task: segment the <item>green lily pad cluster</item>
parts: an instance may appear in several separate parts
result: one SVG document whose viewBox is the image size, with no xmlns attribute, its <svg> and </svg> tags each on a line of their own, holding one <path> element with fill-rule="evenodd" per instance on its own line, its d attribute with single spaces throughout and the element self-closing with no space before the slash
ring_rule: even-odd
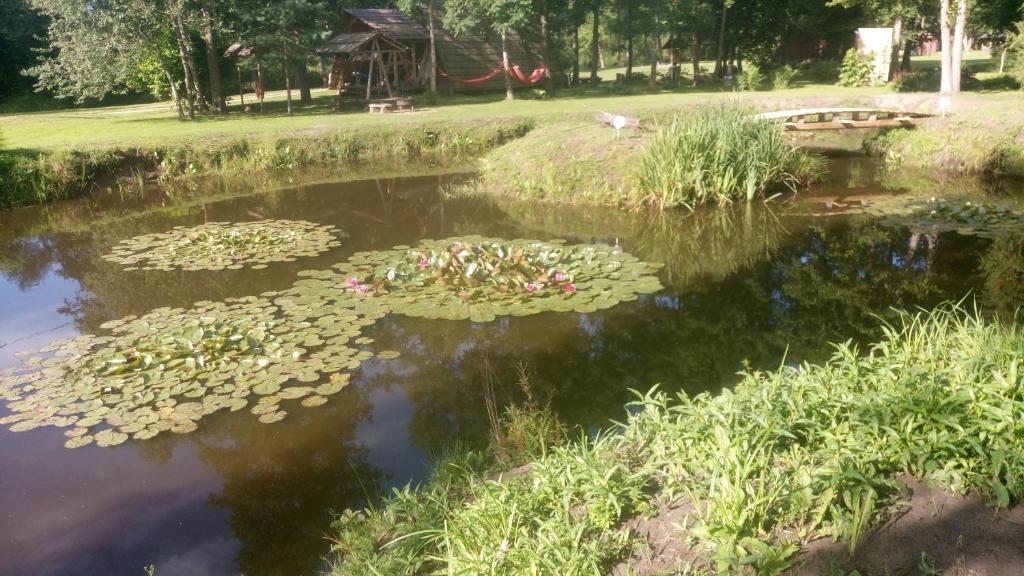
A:
<svg viewBox="0 0 1024 576">
<path fill-rule="evenodd" d="M 262 220 L 242 223 L 212 222 L 193 227 L 178 226 L 167 232 L 139 236 L 122 241 L 103 259 L 126 265 L 126 270 L 213 270 L 251 268 L 265 268 L 269 262 L 294 261 L 299 257 L 314 256 L 340 245 L 336 237 L 338 231 L 335 227 L 304 221 L 282 220 Z"/>
<path fill-rule="evenodd" d="M 287 294 L 301 302 L 353 302 L 352 295 L 358 296 L 355 305 L 381 313 L 395 313 L 434 319 L 466 319 L 484 323 L 502 315 L 524 316 L 545 312 L 592 312 L 636 299 L 638 294 L 658 292 L 662 287 L 654 273 L 658 266 L 643 262 L 615 247 L 604 245 L 565 246 L 561 241 L 514 240 L 510 241 L 474 236 L 425 241 L 416 247 L 400 246 L 392 250 L 356 254 L 348 261 L 327 270 L 301 272 L 302 279 Z"/>
<path fill-rule="evenodd" d="M 1005 206 L 990 202 L 953 198 L 903 199 L 898 197 L 881 201 L 877 201 L 868 208 L 869 212 L 879 215 L 884 222 L 907 226 L 915 230 L 931 232 L 956 232 L 961 234 L 994 237 L 1020 234 L 1024 229 L 1024 212 L 1010 206 Z"/>
<path fill-rule="evenodd" d="M 5 399 L 12 414 L 0 420 L 17 432 L 48 426 L 64 427 L 69 449 L 90 444 L 110 446 L 132 439 L 147 439 L 163 432 L 191 433 L 203 417 L 221 411 L 247 409 L 263 423 L 275 423 L 288 415 L 282 405 L 289 401 L 309 408 L 321 405 L 347 385 L 350 373 L 375 354 L 358 348 L 374 342 L 361 331 L 391 312 L 417 317 L 489 321 L 500 315 L 522 316 L 550 311 L 594 312 L 662 289 L 651 265 L 608 245 L 565 245 L 563 241 L 501 240 L 476 236 L 423 242 L 415 248 L 401 246 L 385 251 L 359 253 L 328 270 L 306 271 L 290 290 L 216 302 L 198 302 L 190 309 L 161 307 L 145 315 L 112 321 L 101 326 L 109 335 L 86 335 L 52 343 L 25 360 L 22 366 L 0 372 L 0 399 Z M 399 352 L 381 351 L 375 355 L 382 359 L 395 359 Z"/>
<path fill-rule="evenodd" d="M 359 336 L 363 328 L 374 323 L 378 317 L 361 314 L 351 307 L 295 305 L 286 298 L 279 304 L 271 302 L 276 293 L 217 302 L 200 302 L 192 309 L 159 308 L 141 317 L 129 317 L 102 325 L 113 333 L 108 336 L 88 335 L 52 343 L 20 366 L 0 374 L 0 398 L 5 399 L 12 414 L 0 421 L 15 431 L 26 431 L 42 426 L 65 427 L 69 449 L 94 442 L 102 447 L 119 444 L 130 438 L 148 439 L 162 432 L 191 433 L 201 418 L 219 411 L 248 409 L 264 423 L 273 423 L 285 417 L 282 402 L 299 400 L 306 407 L 320 406 L 349 382 L 349 373 L 374 354 L 349 346 L 349 341 L 372 342 Z"/>
</svg>

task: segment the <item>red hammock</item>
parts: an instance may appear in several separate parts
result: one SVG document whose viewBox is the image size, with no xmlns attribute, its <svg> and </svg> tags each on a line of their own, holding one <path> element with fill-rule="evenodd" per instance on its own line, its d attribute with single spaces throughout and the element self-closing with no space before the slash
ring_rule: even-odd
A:
<svg viewBox="0 0 1024 576">
<path fill-rule="evenodd" d="M 442 68 L 438 65 L 437 71 L 441 76 L 449 80 L 457 83 L 474 85 L 479 84 L 483 84 L 489 81 L 503 73 L 503 67 L 500 66 L 490 71 L 489 73 L 479 77 L 467 79 L 460 79 L 452 77 Z"/>
<path fill-rule="evenodd" d="M 519 65 L 514 65 L 509 71 L 509 75 L 521 83 L 528 86 L 534 86 L 542 81 L 548 69 L 542 66 L 534 69 L 530 76 L 528 77 L 524 74 Z"/>
</svg>

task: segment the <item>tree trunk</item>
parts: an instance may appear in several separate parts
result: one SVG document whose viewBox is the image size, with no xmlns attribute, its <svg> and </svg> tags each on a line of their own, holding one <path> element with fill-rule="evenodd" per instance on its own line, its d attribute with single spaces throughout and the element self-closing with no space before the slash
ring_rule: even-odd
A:
<svg viewBox="0 0 1024 576">
<path fill-rule="evenodd" d="M 201 12 L 203 20 L 202 34 L 206 49 L 212 109 L 217 113 L 226 113 L 227 109 L 222 84 L 220 68 L 220 55 L 217 49 L 215 25 L 213 16 L 209 8 L 207 0 L 202 0 L 201 5 Z"/>
<path fill-rule="evenodd" d="M 295 74 L 296 85 L 300 92 L 300 102 L 304 104 L 308 104 L 312 102 L 311 90 L 309 84 L 306 64 L 304 61 L 300 61 L 298 68 Z"/>
<path fill-rule="evenodd" d="M 435 38 L 434 15 L 434 4 L 432 0 L 427 8 L 429 12 L 428 17 L 429 37 L 430 69 L 429 73 L 430 89 L 431 94 L 437 95 L 437 60 Z"/>
<path fill-rule="evenodd" d="M 593 11 L 592 39 L 590 69 L 590 83 L 595 84 L 599 83 L 600 46 L 600 6 L 595 4 Z"/>
<path fill-rule="evenodd" d="M 579 26 L 574 26 L 571 39 L 571 46 L 573 55 L 572 66 L 572 74 L 571 83 L 574 85 L 579 84 L 580 63 Z"/>
<path fill-rule="evenodd" d="M 692 49 L 693 69 L 693 86 L 695 87 L 700 83 L 701 79 L 700 42 L 701 42 L 699 32 L 694 31 L 692 38 L 693 45 Z"/>
<path fill-rule="evenodd" d="M 727 21 L 727 13 L 729 5 L 729 0 L 723 0 L 719 33 L 716 58 L 715 75 L 721 77 L 724 73 L 725 43 L 725 36 Z"/>
<path fill-rule="evenodd" d="M 555 87 L 552 72 L 552 67 L 554 63 L 551 52 L 551 39 L 549 23 L 547 13 L 547 2 L 544 2 L 540 17 L 540 27 L 542 47 L 543 65 L 545 69 L 544 76 L 544 81 L 545 89 L 549 94 L 553 94 Z"/>
<path fill-rule="evenodd" d="M 506 100 L 514 100 L 515 97 L 509 72 L 509 60 L 506 42 L 506 32 L 502 31 L 500 35 L 502 58 L 502 63 L 506 94 Z"/>
<path fill-rule="evenodd" d="M 185 120 L 185 115 L 181 98 L 179 91 L 178 92 L 176 81 L 162 58 L 160 64 L 166 78 L 171 96 L 175 103 L 179 119 L 180 120 Z"/>
<path fill-rule="evenodd" d="M 911 70 L 912 56 L 914 49 L 914 45 L 913 40 L 909 39 L 905 43 L 903 50 L 902 59 L 900 70 L 903 72 L 908 72 Z"/>
<path fill-rule="evenodd" d="M 898 2 L 896 7 L 897 13 L 894 20 L 893 29 L 893 36 L 888 77 L 888 81 L 894 80 L 900 68 L 900 49 L 902 42 L 902 33 L 903 21 L 901 12 L 902 8 L 902 4 Z"/>
<path fill-rule="evenodd" d="M 196 88 L 193 83 L 193 78 L 189 71 L 188 59 L 184 45 L 186 41 L 182 36 L 183 30 L 177 17 L 174 17 L 175 29 L 175 37 L 183 73 L 187 112 L 189 119 L 194 119 L 196 107 Z"/>
<path fill-rule="evenodd" d="M 190 77 L 195 101 L 195 106 L 201 111 L 206 111 L 206 103 L 199 80 L 190 36 L 181 15 L 180 11 L 175 18 L 175 23 L 178 31 L 179 43 L 179 48 L 183 53 L 183 64 L 185 68 L 186 76 Z"/>
<path fill-rule="evenodd" d="M 1003 74 L 1005 71 L 1005 67 L 1007 59 L 1008 50 L 1008 46 L 1004 45 L 1001 53 L 999 66 L 998 71 L 999 74 Z"/>
<path fill-rule="evenodd" d="M 293 115 L 291 75 L 289 59 L 286 51 L 284 61 L 284 73 L 286 88 L 287 112 L 288 115 Z"/>
<path fill-rule="evenodd" d="M 626 9 L 626 27 L 627 43 L 626 80 L 631 82 L 632 78 L 634 53 L 633 14 L 633 0 L 627 0 Z"/>
<path fill-rule="evenodd" d="M 660 56 L 660 22 L 657 12 L 655 18 L 654 34 L 651 55 L 651 61 L 650 75 L 648 81 L 649 88 L 654 89 L 657 85 L 657 69 Z"/>
<path fill-rule="evenodd" d="M 967 17 L 968 0 L 959 0 L 957 8 L 957 17 L 952 44 L 951 65 L 953 94 L 958 94 L 961 90 L 962 69 L 965 34 L 965 29 Z"/>
<path fill-rule="evenodd" d="M 940 0 L 940 32 L 941 54 L 941 81 L 940 85 L 942 94 L 949 94 L 953 92 L 952 73 L 952 44 L 949 18 L 950 0 Z"/>
</svg>

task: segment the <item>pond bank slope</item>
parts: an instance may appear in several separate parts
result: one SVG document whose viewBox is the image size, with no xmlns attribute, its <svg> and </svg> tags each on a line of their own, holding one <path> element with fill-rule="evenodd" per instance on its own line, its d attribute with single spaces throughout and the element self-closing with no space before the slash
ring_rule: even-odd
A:
<svg viewBox="0 0 1024 576">
<path fill-rule="evenodd" d="M 462 456 L 440 466 L 429 483 L 417 489 L 404 488 L 370 511 L 343 513 L 335 523 L 336 556 L 331 574 L 412 574 L 428 572 L 511 574 L 585 574 L 674 569 L 683 573 L 776 574 L 800 569 L 806 561 L 846 569 L 873 567 L 886 562 L 872 531 L 896 514 L 911 488 L 928 495 L 928 485 L 942 486 L 931 494 L 974 493 L 976 500 L 932 499 L 953 506 L 985 501 L 1002 510 L 1016 506 L 1024 495 L 1024 383 L 1018 362 L 1024 351 L 1024 334 L 1017 327 L 981 320 L 959 309 L 947 308 L 906 317 L 866 352 L 844 343 L 826 364 L 782 368 L 775 372 L 747 374 L 734 389 L 714 395 L 668 398 L 654 391 L 637 400 L 626 422 L 599 436 L 551 447 L 515 474 L 496 477 L 483 454 Z M 952 539 L 924 542 L 902 558 L 944 560 L 950 551 L 933 549 Z M 1020 542 L 1024 527 L 992 516 L 990 529 L 1001 535 L 1000 542 Z M 987 545 L 969 541 L 956 552 L 962 557 Z M 1009 547 L 987 557 L 1018 561 Z M 1019 566 L 1004 566 L 991 574 L 1008 574 Z M 945 531 L 969 530 L 950 522 Z"/>
</svg>

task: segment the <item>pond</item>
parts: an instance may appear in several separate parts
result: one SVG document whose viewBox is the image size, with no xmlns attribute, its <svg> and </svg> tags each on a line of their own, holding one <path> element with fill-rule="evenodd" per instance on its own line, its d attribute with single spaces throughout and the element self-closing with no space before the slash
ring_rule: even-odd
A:
<svg viewBox="0 0 1024 576">
<path fill-rule="evenodd" d="M 973 221 L 949 226 L 900 220 L 887 212 L 863 208 L 892 195 L 880 185 L 909 186 L 924 197 L 940 192 L 917 183 L 892 184 L 869 160 L 834 160 L 832 180 L 792 201 L 714 211 L 652 215 L 591 208 L 540 206 L 460 194 L 458 184 L 469 175 L 454 174 L 295 186 L 261 193 L 179 197 L 158 190 L 130 199 L 104 197 L 0 214 L 0 369 L 19 365 L 18 352 L 38 349 L 60 338 L 109 333 L 110 321 L 162 309 L 288 290 L 305 270 L 326 270 L 358 253 L 452 237 L 563 239 L 569 244 L 603 243 L 646 262 L 664 263 L 656 273 L 663 288 L 599 310 L 550 311 L 478 321 L 423 318 L 423 314 L 382 314 L 362 327 L 352 349 L 370 349 L 348 383 L 320 407 L 294 407 L 282 422 L 264 423 L 247 411 L 217 411 L 187 429 L 108 447 L 66 448 L 63 430 L 49 425 L 18 433 L 0 426 L 0 574 L 13 575 L 141 574 L 152 563 L 160 574 L 311 574 L 322 568 L 332 511 L 361 506 L 378 493 L 426 478 L 434 458 L 447 450 L 485 447 L 491 429 L 485 407 L 489 394 L 500 404 L 522 401 L 527 394 L 549 404 L 564 421 L 592 433 L 622 415 L 635 390 L 715 391 L 736 381 L 738 371 L 828 358 L 832 341 L 869 342 L 879 334 L 879 317 L 892 318 L 892 308 L 927 307 L 971 295 L 983 310 L 1012 314 L 1024 293 L 1024 237 L 1005 225 L 999 235 L 978 233 Z M 126 270 L 124 260 L 103 258 L 125 239 L 214 222 L 251 222 L 265 219 L 303 221 L 334 227 L 339 246 L 322 239 L 302 257 L 241 268 Z M 966 194 L 984 193 L 994 187 L 983 183 L 949 183 Z M 999 202 L 1016 204 L 1016 191 L 999 188 Z M 10 406 L 0 406 L 0 418 L 11 416 Z"/>
</svg>

